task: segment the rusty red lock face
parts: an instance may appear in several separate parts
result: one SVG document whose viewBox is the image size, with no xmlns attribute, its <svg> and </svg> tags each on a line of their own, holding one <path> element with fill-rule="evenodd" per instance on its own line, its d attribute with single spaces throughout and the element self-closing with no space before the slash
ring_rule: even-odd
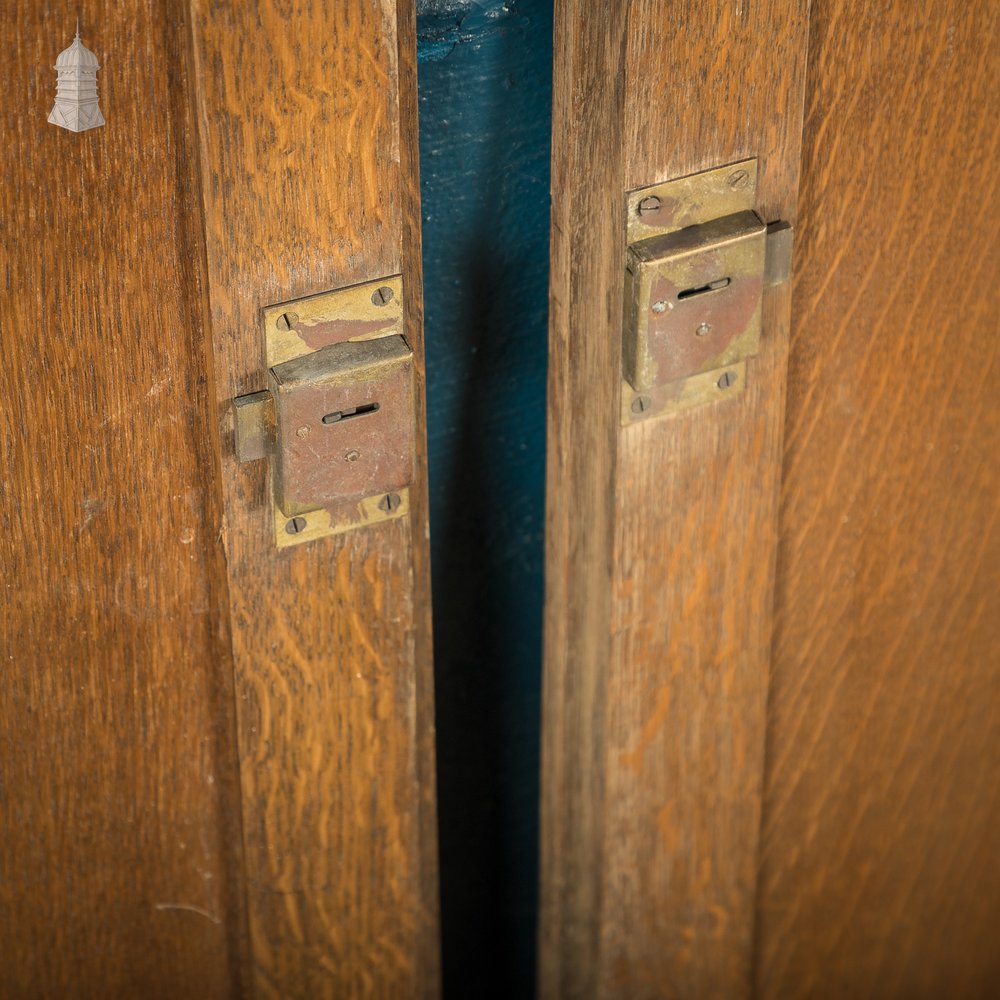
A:
<svg viewBox="0 0 1000 1000">
<path fill-rule="evenodd" d="M 759 345 L 767 228 L 753 211 L 745 211 L 636 243 L 629 247 L 626 280 L 623 358 L 625 377 L 638 392 L 722 367 L 755 354 Z"/>
<path fill-rule="evenodd" d="M 413 382 L 412 353 L 402 336 L 395 335 L 367 341 L 338 343 L 271 368 L 271 390 L 275 400 L 275 494 L 280 509 L 289 516 L 323 508 L 334 510 L 340 505 L 409 486 L 413 472 Z"/>
</svg>

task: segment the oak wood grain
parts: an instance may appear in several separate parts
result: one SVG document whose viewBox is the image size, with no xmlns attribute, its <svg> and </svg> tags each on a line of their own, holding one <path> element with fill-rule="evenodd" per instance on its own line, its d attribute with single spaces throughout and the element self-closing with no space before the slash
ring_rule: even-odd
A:
<svg viewBox="0 0 1000 1000">
<path fill-rule="evenodd" d="M 0 995 L 10 998 L 227 997 L 241 993 L 244 964 L 232 678 L 213 397 L 200 297 L 204 250 L 196 211 L 184 13 L 157 2 L 84 0 L 70 13 L 60 5 L 9 2 L 2 10 L 4 122 L 0 216 L 5 230 L 0 297 L 0 525 L 3 608 L 0 642 L 3 676 L 0 713 Z M 77 135 L 46 123 L 55 92 L 54 58 L 71 43 L 77 11 L 84 41 L 101 60 L 98 84 L 106 126 Z"/>
<path fill-rule="evenodd" d="M 573 1 L 554 4 L 554 31 L 551 235 L 545 549 L 545 591 L 540 814 L 539 997 L 595 997 L 601 971 L 599 950 L 604 808 L 604 719 L 610 639 L 610 564 L 614 523 L 614 469 L 617 433 L 619 341 L 607 333 L 620 323 L 623 244 L 620 208 L 624 187 L 620 140 L 624 96 L 623 51 L 626 3 L 612 0 L 597 18 Z"/>
<path fill-rule="evenodd" d="M 750 362 L 747 391 L 734 401 L 621 430 L 618 426 L 626 191 L 755 155 L 761 163 L 757 206 L 767 219 L 795 217 L 808 3 L 702 4 L 641 0 L 593 18 L 568 1 L 557 5 L 553 166 L 554 186 L 546 621 L 545 758 L 542 801 L 542 995 L 548 997 L 746 996 L 750 992 L 752 932 L 762 770 L 789 302 L 787 289 L 766 293 L 761 354 Z"/>
<path fill-rule="evenodd" d="M 987 997 L 1000 993 L 1000 840 L 1000 471 L 1000 405 L 997 401 L 1000 249 L 995 222 L 1000 215 L 1000 21 L 996 4 L 931 0 L 918 8 L 901 0 L 813 2 L 788 402 L 759 908 L 757 983 L 760 997 Z"/>
<path fill-rule="evenodd" d="M 412 491 L 411 517 L 280 551 L 273 547 L 264 462 L 239 467 L 232 452 L 231 399 L 265 386 L 264 342 L 258 319 L 261 306 L 404 271 L 407 340 L 414 351 L 420 399 L 423 385 L 416 152 L 415 31 L 412 1 L 334 0 L 305 4 L 194 1 L 193 49 L 198 70 L 201 147 L 211 309 L 223 443 L 227 549 L 233 614 L 249 908 L 256 988 L 261 997 L 431 996 L 437 992 L 438 968 L 426 482 L 422 471 Z M 421 401 L 416 468 L 424 470 Z"/>
</svg>

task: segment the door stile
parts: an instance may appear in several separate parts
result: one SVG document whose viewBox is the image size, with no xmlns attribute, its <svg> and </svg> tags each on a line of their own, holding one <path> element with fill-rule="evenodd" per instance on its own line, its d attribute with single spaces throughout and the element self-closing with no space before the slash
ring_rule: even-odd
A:
<svg viewBox="0 0 1000 1000">
<path fill-rule="evenodd" d="M 249 921 L 256 993 L 262 997 L 435 996 L 438 989 L 436 850 L 419 227 L 419 193 L 416 150 L 415 12 L 412 1 L 328 0 L 310 5 L 193 1 L 193 52 L 197 73 L 203 198 L 226 515 L 225 539 L 231 595 Z M 413 466 L 407 514 L 278 549 L 267 460 L 236 461 L 233 400 L 268 387 L 264 307 L 402 274 L 403 336 L 412 352 L 416 401 Z"/>
<path fill-rule="evenodd" d="M 552 306 L 550 318 L 549 455 L 542 817 L 541 996 L 748 996 L 751 966 L 790 300 L 789 285 L 765 290 L 760 352 L 747 360 L 747 387 L 734 398 L 621 427 L 622 327 L 627 192 L 751 158 L 758 160 L 756 209 L 766 221 L 795 220 L 809 2 L 693 5 L 665 0 L 635 0 L 593 17 L 568 0 L 557 5 L 553 141 Z"/>
</svg>

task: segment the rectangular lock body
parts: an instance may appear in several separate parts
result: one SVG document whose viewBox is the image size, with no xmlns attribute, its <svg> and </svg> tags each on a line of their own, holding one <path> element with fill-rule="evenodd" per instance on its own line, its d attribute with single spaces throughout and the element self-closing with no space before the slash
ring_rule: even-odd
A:
<svg viewBox="0 0 1000 1000">
<path fill-rule="evenodd" d="M 761 303 L 765 269 L 766 226 L 753 211 L 748 210 L 634 243 L 628 247 L 623 346 L 623 372 L 633 389 L 641 391 L 730 365 L 757 353 L 761 326 Z"/>
<path fill-rule="evenodd" d="M 414 411 L 412 353 L 402 336 L 394 335 L 367 341 L 338 343 L 272 367 L 270 374 L 271 391 L 275 401 L 275 497 L 284 515 L 291 516 L 323 508 L 331 510 L 342 504 L 404 488 L 411 483 L 413 472 L 413 433 Z"/>
</svg>

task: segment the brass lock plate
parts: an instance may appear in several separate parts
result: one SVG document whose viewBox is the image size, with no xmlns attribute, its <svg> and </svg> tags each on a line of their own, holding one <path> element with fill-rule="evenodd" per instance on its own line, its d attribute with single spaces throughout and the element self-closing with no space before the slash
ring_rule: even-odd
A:
<svg viewBox="0 0 1000 1000">
<path fill-rule="evenodd" d="M 415 396 L 413 354 L 403 335 L 403 283 L 398 275 L 263 308 L 262 312 L 269 389 L 235 399 L 234 416 L 237 458 L 242 462 L 268 458 L 275 545 L 283 548 L 324 536 L 407 516 L 414 463 Z"/>
<path fill-rule="evenodd" d="M 355 342 L 389 336 L 403 334 L 403 283 L 400 274 L 267 307 L 263 311 L 267 367 L 271 368 L 286 361 L 317 351 L 333 344 L 351 341 Z"/>
<path fill-rule="evenodd" d="M 390 494 L 408 486 L 412 478 L 413 456 L 412 414 L 413 410 L 412 353 L 401 336 L 395 335 L 364 342 L 335 344 L 270 369 L 271 392 L 275 400 L 276 428 L 275 496 L 284 515 L 300 515 L 321 508 L 334 508 L 369 496 Z"/>
<path fill-rule="evenodd" d="M 627 195 L 628 239 L 624 294 L 622 425 L 740 395 L 746 381 L 746 359 L 757 352 L 760 337 L 762 292 L 765 282 L 768 229 L 753 210 L 756 192 L 757 162 L 753 159 L 635 191 Z"/>
<path fill-rule="evenodd" d="M 755 354 L 759 343 L 765 254 L 766 227 L 753 211 L 745 211 L 640 242 L 629 248 L 626 272 L 626 334 L 623 347 L 624 375 L 636 391 L 717 369 Z"/>
</svg>

